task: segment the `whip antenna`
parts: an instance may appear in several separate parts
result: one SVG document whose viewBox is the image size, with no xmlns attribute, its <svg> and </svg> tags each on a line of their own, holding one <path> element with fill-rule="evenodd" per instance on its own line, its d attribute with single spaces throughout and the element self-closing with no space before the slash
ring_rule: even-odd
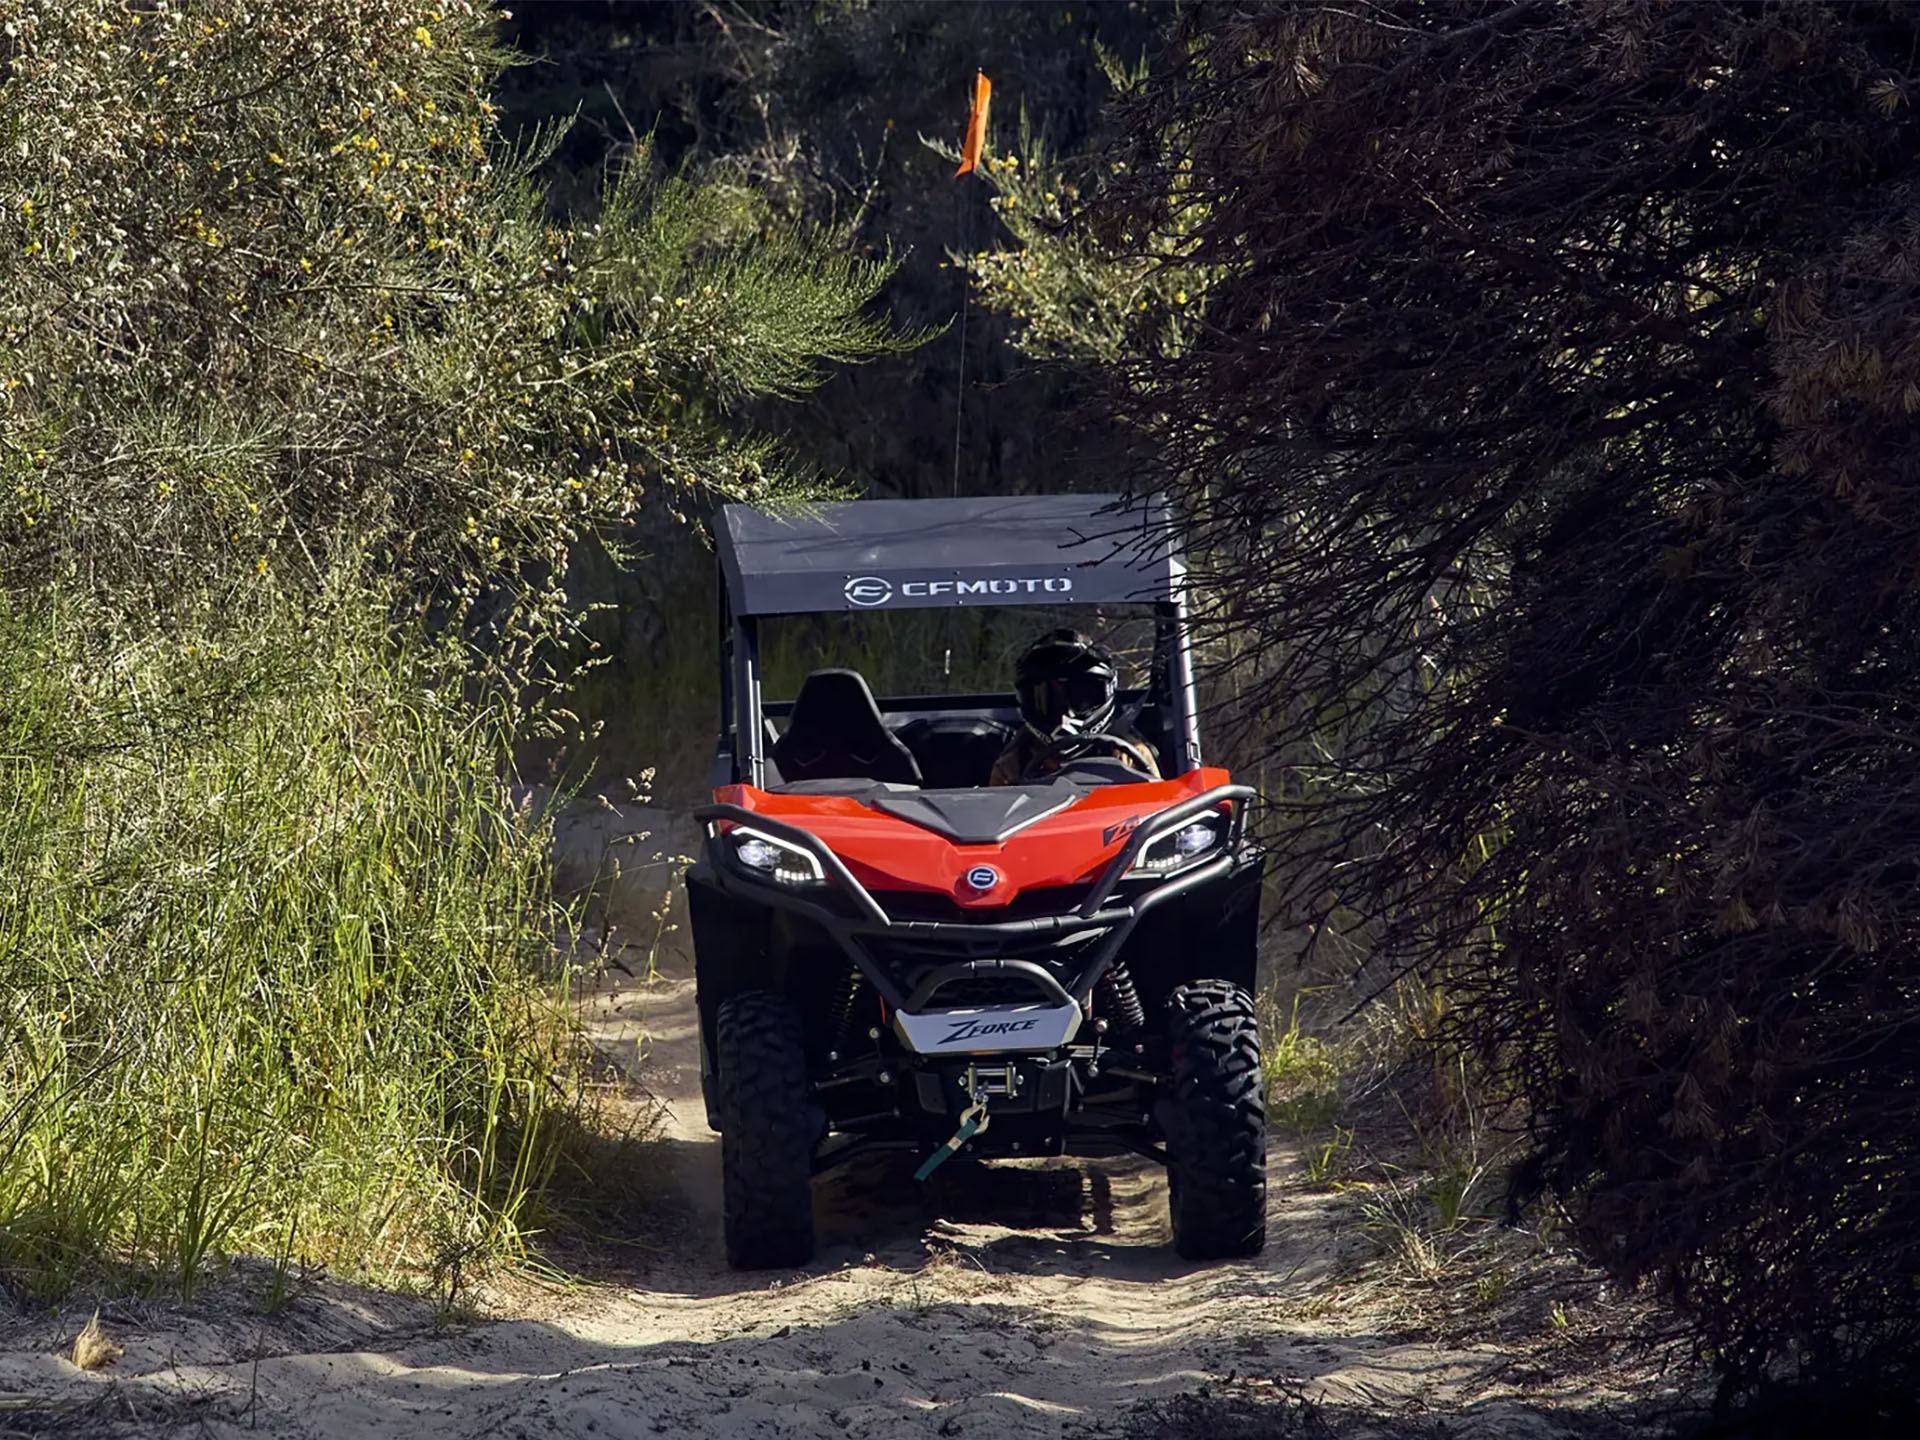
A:
<svg viewBox="0 0 1920 1440">
<path fill-rule="evenodd" d="M 952 467 L 952 494 L 958 495 L 966 371 L 966 342 L 971 293 L 970 267 L 973 232 L 973 208 L 963 190 L 956 199 L 962 210 L 963 261 L 960 266 L 963 293 L 959 332 L 959 369 L 957 385 Z M 955 173 L 956 180 L 976 171 L 984 143 L 992 84 L 982 71 L 977 70 L 974 91 L 960 163 Z"/>
</svg>

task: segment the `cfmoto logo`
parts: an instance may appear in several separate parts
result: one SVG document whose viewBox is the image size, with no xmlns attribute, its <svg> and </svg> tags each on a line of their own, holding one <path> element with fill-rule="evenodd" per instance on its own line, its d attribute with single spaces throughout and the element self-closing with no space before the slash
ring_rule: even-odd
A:
<svg viewBox="0 0 1920 1440">
<path fill-rule="evenodd" d="M 977 891 L 988 891 L 999 883 L 1000 877 L 998 872 L 991 866 L 982 865 L 971 868 L 964 877 L 968 886 Z"/>
<path fill-rule="evenodd" d="M 893 596 L 894 588 L 891 582 L 883 577 L 871 576 L 856 576 L 848 579 L 843 588 L 844 595 L 848 602 L 858 607 L 869 608 L 886 604 Z"/>
</svg>

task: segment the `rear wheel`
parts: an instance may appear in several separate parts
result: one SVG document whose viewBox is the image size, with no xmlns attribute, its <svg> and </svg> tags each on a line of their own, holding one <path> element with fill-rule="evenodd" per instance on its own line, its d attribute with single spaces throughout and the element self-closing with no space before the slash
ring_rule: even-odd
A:
<svg viewBox="0 0 1920 1440">
<path fill-rule="evenodd" d="M 728 1263 L 738 1269 L 793 1267 L 811 1260 L 815 1246 L 812 1203 L 812 1155 L 823 1117 L 810 1100 L 800 1017 L 782 997 L 768 992 L 747 992 L 728 1001 L 719 1011 L 715 1031 L 723 1174 L 723 1225 Z"/>
<path fill-rule="evenodd" d="M 1214 1259 L 1254 1255 L 1264 1247 L 1266 1190 L 1265 1121 L 1260 1042 L 1252 999 L 1240 986 L 1209 979 L 1175 989 L 1168 998 L 1167 1016 L 1174 1084 L 1173 1098 L 1163 1111 L 1169 1154 L 1169 1198 L 1175 1249 L 1185 1259 Z"/>
</svg>

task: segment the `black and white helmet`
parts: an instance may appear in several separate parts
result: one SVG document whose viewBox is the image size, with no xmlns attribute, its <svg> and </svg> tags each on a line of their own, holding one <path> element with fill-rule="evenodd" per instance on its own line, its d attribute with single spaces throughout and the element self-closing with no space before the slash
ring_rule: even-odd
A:
<svg viewBox="0 0 1920 1440">
<path fill-rule="evenodd" d="M 1016 666 L 1015 687 L 1021 713 L 1028 727 L 1041 738 L 1051 740 L 1101 732 L 1113 721 L 1118 685 L 1117 665 L 1107 651 L 1085 635 L 1070 629 L 1057 629 L 1039 637 L 1022 656 Z"/>
</svg>

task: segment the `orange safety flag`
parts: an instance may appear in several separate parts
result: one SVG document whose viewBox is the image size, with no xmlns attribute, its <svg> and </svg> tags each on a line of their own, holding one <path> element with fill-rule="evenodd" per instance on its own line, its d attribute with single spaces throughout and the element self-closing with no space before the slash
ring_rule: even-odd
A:
<svg viewBox="0 0 1920 1440">
<path fill-rule="evenodd" d="M 977 71 L 974 95 L 959 167 L 955 173 L 955 178 L 965 175 L 975 169 L 979 161 L 984 141 L 991 90 L 991 83 L 984 73 Z"/>
</svg>

